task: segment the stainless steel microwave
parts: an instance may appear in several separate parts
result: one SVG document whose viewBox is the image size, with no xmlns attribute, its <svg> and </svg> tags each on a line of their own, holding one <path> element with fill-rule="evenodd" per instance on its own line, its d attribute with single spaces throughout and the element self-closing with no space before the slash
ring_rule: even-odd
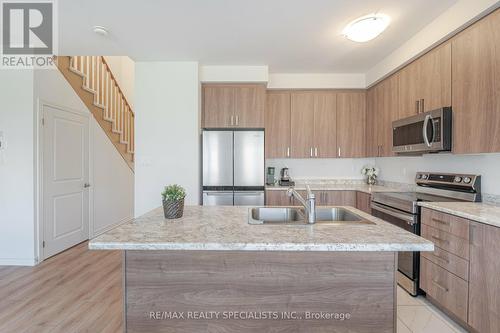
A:
<svg viewBox="0 0 500 333">
<path fill-rule="evenodd" d="M 393 127 L 393 152 L 400 154 L 420 154 L 430 152 L 450 151 L 452 143 L 452 111 L 450 106 L 438 109 L 395 121 L 392 123 Z"/>
</svg>

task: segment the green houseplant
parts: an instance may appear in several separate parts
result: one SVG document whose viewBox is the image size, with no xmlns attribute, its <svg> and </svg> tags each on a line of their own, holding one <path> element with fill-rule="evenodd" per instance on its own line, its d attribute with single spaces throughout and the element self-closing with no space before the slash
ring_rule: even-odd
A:
<svg viewBox="0 0 500 333">
<path fill-rule="evenodd" d="M 165 218 L 169 219 L 173 219 L 182 217 L 184 208 L 184 199 L 186 195 L 185 189 L 179 185 L 174 184 L 166 186 L 161 194 L 162 198 L 164 213 Z"/>
</svg>

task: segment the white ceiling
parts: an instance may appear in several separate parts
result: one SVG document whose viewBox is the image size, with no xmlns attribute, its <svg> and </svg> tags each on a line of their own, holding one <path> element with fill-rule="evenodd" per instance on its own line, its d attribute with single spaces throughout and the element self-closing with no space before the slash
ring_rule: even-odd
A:
<svg viewBox="0 0 500 333">
<path fill-rule="evenodd" d="M 268 65 L 270 72 L 311 72 L 364 73 L 376 64 L 456 2 L 457 0 L 235 0 L 105 0 L 58 0 L 59 20 L 59 53 L 67 55 L 78 54 L 92 54 L 127 55 L 137 61 L 198 61 L 204 65 Z M 360 44 L 352 42 L 340 35 L 345 25 L 354 19 L 373 12 L 380 12 L 390 16 L 393 22 L 382 35 L 368 43 Z M 104 38 L 95 34 L 90 30 L 95 24 L 109 28 L 110 35 Z"/>
</svg>

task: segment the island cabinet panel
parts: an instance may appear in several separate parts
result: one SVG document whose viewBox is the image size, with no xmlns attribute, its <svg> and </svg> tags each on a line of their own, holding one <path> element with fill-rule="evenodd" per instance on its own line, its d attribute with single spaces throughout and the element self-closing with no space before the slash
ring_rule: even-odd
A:
<svg viewBox="0 0 500 333">
<path fill-rule="evenodd" d="M 459 154 L 500 152 L 500 24 L 500 10 L 497 10 L 460 33 L 452 39 L 452 74 L 453 78 L 452 93 L 453 121 L 453 152 Z"/>
<path fill-rule="evenodd" d="M 145 332 L 319 332 L 395 332 L 395 252 L 273 252 L 235 251 L 125 251 L 125 266 L 126 331 L 130 333 Z M 330 319 L 318 318 L 321 314 L 327 315 Z"/>
<path fill-rule="evenodd" d="M 356 194 L 356 208 L 365 212 L 369 214 L 371 214 L 371 195 L 363 192 L 357 191 Z"/>
<path fill-rule="evenodd" d="M 284 91 L 268 91 L 267 96 L 267 103 L 265 113 L 265 134 L 266 156 L 268 158 L 286 158 L 290 157 L 291 150 L 290 135 L 291 116 L 290 103 L 291 93 Z"/>
<path fill-rule="evenodd" d="M 267 190 L 265 193 L 266 198 L 265 201 L 267 206 L 288 206 L 292 205 L 292 198 L 287 195 L 287 191 L 283 190 Z"/>
<path fill-rule="evenodd" d="M 500 278 L 499 274 L 500 270 L 500 228 L 479 223 L 471 222 L 470 251 L 469 303 L 469 311 L 468 324 L 479 332 L 489 333 L 500 332 Z"/>
</svg>

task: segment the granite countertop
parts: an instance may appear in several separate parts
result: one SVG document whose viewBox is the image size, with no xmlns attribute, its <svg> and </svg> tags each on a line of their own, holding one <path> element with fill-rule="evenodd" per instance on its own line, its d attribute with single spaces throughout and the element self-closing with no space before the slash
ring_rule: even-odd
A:
<svg viewBox="0 0 500 333">
<path fill-rule="evenodd" d="M 89 249 L 106 250 L 183 250 L 290 251 L 432 251 L 434 247 L 433 243 L 354 208 L 345 207 L 364 218 L 374 222 L 375 224 L 341 225 L 248 225 L 249 207 L 237 206 L 186 206 L 182 219 L 172 220 L 164 219 L 161 207 L 129 222 L 121 225 L 89 241 Z"/>
<path fill-rule="evenodd" d="M 484 203 L 462 202 L 419 202 L 420 206 L 428 208 L 450 214 L 493 226 L 500 227 L 500 207 L 493 205 Z"/>
<path fill-rule="evenodd" d="M 404 191 L 404 190 L 386 186 L 380 185 L 371 185 L 355 183 L 343 183 L 345 184 L 334 183 L 330 184 L 326 183 L 327 184 L 308 184 L 312 190 L 327 191 L 358 191 L 370 194 L 378 192 L 395 192 Z M 270 185 L 266 185 L 265 190 L 287 190 L 289 186 Z M 306 190 L 306 183 L 298 183 L 293 187 L 297 190 Z"/>
</svg>

